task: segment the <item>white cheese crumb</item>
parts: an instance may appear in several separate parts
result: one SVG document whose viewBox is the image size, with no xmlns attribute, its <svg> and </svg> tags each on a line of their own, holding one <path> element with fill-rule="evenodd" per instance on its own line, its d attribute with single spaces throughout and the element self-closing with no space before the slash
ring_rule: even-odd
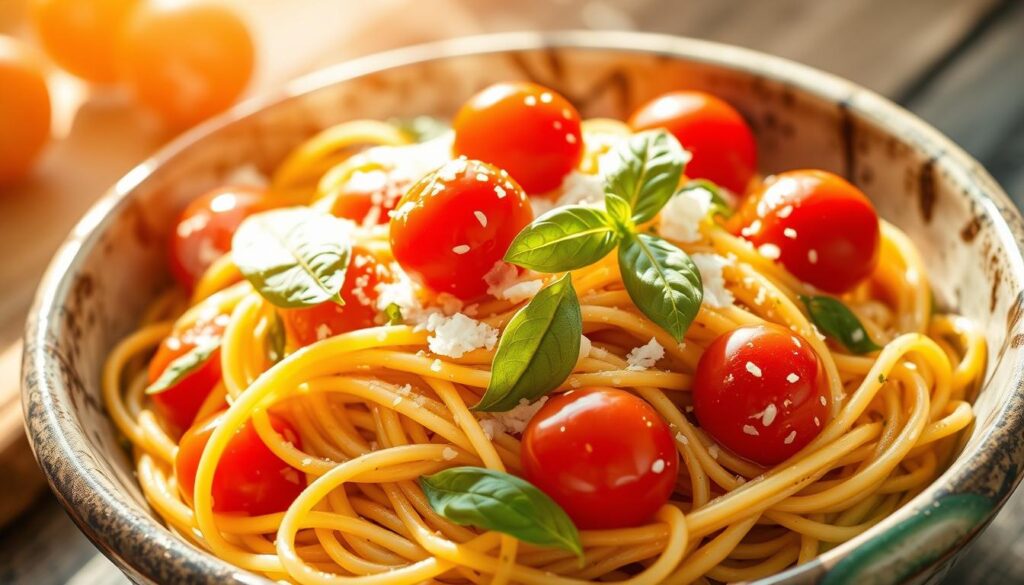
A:
<svg viewBox="0 0 1024 585">
<path fill-rule="evenodd" d="M 665 470 L 666 466 L 666 462 L 662 459 L 659 458 L 654 461 L 651 466 L 651 471 L 656 474 L 660 474 Z"/>
<path fill-rule="evenodd" d="M 445 447 L 442 453 L 442 457 L 446 460 L 453 460 L 458 456 L 458 452 L 454 449 L 450 447 Z"/>
<path fill-rule="evenodd" d="M 786 227 L 783 231 L 784 236 L 791 239 L 796 239 L 797 237 L 797 233 L 795 229 Z"/>
<path fill-rule="evenodd" d="M 792 213 L 793 209 L 792 205 L 787 205 L 781 208 L 777 214 L 777 217 L 785 219 Z"/>
<path fill-rule="evenodd" d="M 602 204 L 605 198 L 604 179 L 599 175 L 584 173 L 575 170 L 566 175 L 559 190 L 560 194 L 555 201 L 554 207 L 576 204 Z"/>
<path fill-rule="evenodd" d="M 816 415 L 813 420 L 814 420 L 815 427 L 816 426 L 820 426 L 820 421 L 818 417 Z"/>
<path fill-rule="evenodd" d="M 751 224 L 745 227 L 740 230 L 741 235 L 748 237 L 759 233 L 762 227 L 762 223 L 760 219 L 755 219 Z"/>
<path fill-rule="evenodd" d="M 488 218 L 483 212 L 479 211 L 473 211 L 475 217 L 482 227 L 487 227 L 488 223 Z"/>
<path fill-rule="evenodd" d="M 452 248 L 452 252 L 458 255 L 463 255 L 470 251 L 470 246 L 465 244 L 461 245 L 458 245 Z"/>
<path fill-rule="evenodd" d="M 488 438 L 493 440 L 497 434 L 504 429 L 500 429 L 497 421 L 490 419 L 485 419 L 480 421 L 481 429 Z"/>
<path fill-rule="evenodd" d="M 748 372 L 754 376 L 760 378 L 762 375 L 762 370 L 758 366 L 751 362 L 747 360 L 745 367 Z"/>
<path fill-rule="evenodd" d="M 719 455 L 719 447 L 716 445 L 711 445 L 708 449 L 708 453 L 712 458 L 717 460 Z"/>
<path fill-rule="evenodd" d="M 581 335 L 581 339 L 580 350 L 577 362 L 577 364 L 590 356 L 593 347 L 591 341 L 585 335 Z"/>
<path fill-rule="evenodd" d="M 435 359 L 431 364 L 430 369 L 431 371 L 436 372 L 440 372 L 442 368 L 442 363 L 440 359 Z"/>
<path fill-rule="evenodd" d="M 776 260 L 780 257 L 781 253 L 780 249 L 777 245 L 769 243 L 765 243 L 758 247 L 758 252 L 764 257 L 771 260 Z"/>
<path fill-rule="evenodd" d="M 793 443 L 795 439 L 797 434 L 795 430 L 793 430 L 786 436 L 783 442 L 788 445 L 789 444 Z"/>
<path fill-rule="evenodd" d="M 483 278 L 488 287 L 487 293 L 496 298 L 518 303 L 537 294 L 543 287 L 543 280 L 529 278 L 527 273 L 521 274 L 515 266 L 498 260 Z"/>
<path fill-rule="evenodd" d="M 682 433 L 681 432 L 677 432 L 675 436 L 676 441 L 684 445 L 688 445 L 688 438 Z"/>
<path fill-rule="evenodd" d="M 795 373 L 789 373 L 786 379 L 789 383 L 795 383 L 799 381 L 800 377 Z"/>
<path fill-rule="evenodd" d="M 772 403 L 767 406 L 763 412 L 763 415 L 761 419 L 762 424 L 766 427 L 770 426 L 775 419 L 777 415 L 777 407 Z"/>
<path fill-rule="evenodd" d="M 321 323 L 315 329 L 317 341 L 321 341 L 328 338 L 332 336 L 332 333 L 330 328 L 327 324 Z"/>
<path fill-rule="evenodd" d="M 530 404 L 526 399 L 521 399 L 519 405 L 505 412 L 488 413 L 490 418 L 485 420 L 493 421 L 492 425 L 495 431 L 499 430 L 511 434 L 518 434 L 522 433 L 529 422 L 549 398 L 546 396 Z"/>
<path fill-rule="evenodd" d="M 664 237 L 684 243 L 694 242 L 701 239 L 700 224 L 706 218 L 711 206 L 711 193 L 704 189 L 690 189 L 672 197 L 662 210 L 660 215 L 659 234 Z"/>
<path fill-rule="evenodd" d="M 725 266 L 732 265 L 731 261 L 718 254 L 697 253 L 690 256 L 700 273 L 704 291 L 702 302 L 712 307 L 722 308 L 732 305 L 734 301 L 734 297 L 731 291 L 727 288 L 722 270 Z"/>
<path fill-rule="evenodd" d="M 818 260 L 818 252 L 814 249 L 810 249 L 807 253 L 808 261 L 812 264 L 816 264 Z"/>
<path fill-rule="evenodd" d="M 825 397 L 823 396 L 819 396 L 819 402 L 820 402 L 822 406 L 827 406 L 827 402 Z"/>
<path fill-rule="evenodd" d="M 863 341 L 865 335 L 863 329 L 855 329 L 851 334 L 851 340 L 856 343 Z"/>
<path fill-rule="evenodd" d="M 647 344 L 633 348 L 627 355 L 627 369 L 634 371 L 644 371 L 654 366 L 657 361 L 664 357 L 665 351 L 653 336 Z"/>
<path fill-rule="evenodd" d="M 486 324 L 471 318 L 461 313 L 457 313 L 450 317 L 446 317 L 435 312 L 429 316 L 424 327 L 433 334 L 427 338 L 428 346 L 433 353 L 444 356 L 455 358 L 459 358 L 472 351 L 480 348 L 493 349 L 498 339 L 498 330 Z"/>
<path fill-rule="evenodd" d="M 403 400 L 402 396 L 398 396 L 393 400 L 392 405 L 394 407 L 398 407 L 396 406 L 400 405 Z"/>
<path fill-rule="evenodd" d="M 539 280 L 525 280 L 508 287 L 501 291 L 501 298 L 514 302 L 519 302 L 526 299 L 532 298 L 537 295 L 543 287 L 543 281 Z"/>
<path fill-rule="evenodd" d="M 750 425 L 744 425 L 742 428 L 743 433 L 749 435 L 754 436 L 758 436 L 759 434 L 757 430 L 754 426 Z"/>
</svg>

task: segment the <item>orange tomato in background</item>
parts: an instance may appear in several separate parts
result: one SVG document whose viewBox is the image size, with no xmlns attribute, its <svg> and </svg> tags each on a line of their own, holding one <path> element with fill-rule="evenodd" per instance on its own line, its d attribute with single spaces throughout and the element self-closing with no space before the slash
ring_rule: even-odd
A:
<svg viewBox="0 0 1024 585">
<path fill-rule="evenodd" d="M 32 0 L 31 5 L 31 19 L 43 48 L 56 64 L 74 75 L 86 80 L 99 83 L 111 83 L 118 79 L 117 46 L 118 34 L 123 24 L 139 0 Z"/>
<path fill-rule="evenodd" d="M 248 30 L 242 19 L 229 9 L 213 4 L 197 2 L 153 2 L 140 5 L 127 21 L 121 35 L 120 56 L 124 80 L 140 102 L 157 113 L 172 127 L 181 128 L 192 125 L 229 107 L 243 91 L 251 78 L 254 62 L 254 46 Z"/>
<path fill-rule="evenodd" d="M 51 109 L 49 93 L 42 70 L 41 64 L 26 46 L 11 38 L 0 35 L 0 185 L 13 182 L 25 176 L 49 138 L 51 118 Z"/>
</svg>

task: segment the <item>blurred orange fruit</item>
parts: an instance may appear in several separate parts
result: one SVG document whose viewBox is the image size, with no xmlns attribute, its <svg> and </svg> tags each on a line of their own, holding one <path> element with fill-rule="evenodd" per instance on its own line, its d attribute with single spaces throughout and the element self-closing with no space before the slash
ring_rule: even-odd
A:
<svg viewBox="0 0 1024 585">
<path fill-rule="evenodd" d="M 11 183 L 27 174 L 49 137 L 51 116 L 50 97 L 41 66 L 36 56 L 30 52 L 26 46 L 12 38 L 0 35 L 0 184 Z"/>
<path fill-rule="evenodd" d="M 31 4 L 31 17 L 42 45 L 51 58 L 61 67 L 73 74 L 86 80 L 101 83 L 109 83 L 117 80 L 117 40 L 122 25 L 139 0 L 33 0 Z"/>
<path fill-rule="evenodd" d="M 124 80 L 130 86 L 141 103 L 160 114 L 168 124 L 174 127 L 189 126 L 225 109 L 233 103 L 246 87 L 252 74 L 254 58 L 253 43 L 246 26 L 239 16 L 227 8 L 214 4 L 198 2 L 154 2 L 140 5 L 127 22 L 123 32 L 121 48 Z"/>
</svg>

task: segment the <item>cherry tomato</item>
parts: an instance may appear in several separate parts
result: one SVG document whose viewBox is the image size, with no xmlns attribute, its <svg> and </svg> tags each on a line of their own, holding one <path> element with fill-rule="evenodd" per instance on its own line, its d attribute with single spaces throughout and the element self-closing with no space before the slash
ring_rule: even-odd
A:
<svg viewBox="0 0 1024 585">
<path fill-rule="evenodd" d="M 507 82 L 493 85 L 472 97 L 458 112 L 452 125 L 455 133 L 454 146 L 456 153 L 492 164 L 507 171 L 530 194 L 547 192 L 561 185 L 564 177 L 578 165 L 582 157 L 583 147 L 579 113 L 565 98 L 552 90 L 536 84 L 525 82 Z"/>
<path fill-rule="evenodd" d="M 184 287 L 191 289 L 211 264 L 230 250 L 233 234 L 246 217 L 263 209 L 266 193 L 260 188 L 235 186 L 215 189 L 192 201 L 186 208 L 180 217 L 170 245 L 170 264 L 172 273 Z"/>
<path fill-rule="evenodd" d="M 211 2 L 144 2 L 126 22 L 121 40 L 124 78 L 140 102 L 156 112 L 172 127 L 187 127 L 227 108 L 238 98 L 248 83 L 253 71 L 254 47 L 245 23 L 230 9 Z"/>
<path fill-rule="evenodd" d="M 373 170 L 365 172 L 358 172 L 342 186 L 331 207 L 331 214 L 351 220 L 362 225 L 378 225 L 387 224 L 390 220 L 390 214 L 411 184 L 410 180 L 382 170 Z"/>
<path fill-rule="evenodd" d="M 99 83 L 110 83 L 116 81 L 118 76 L 118 61 L 117 38 L 125 22 L 137 4 L 139 0 L 33 0 L 31 4 L 31 17 L 39 39 L 45 50 L 57 64 L 71 73 L 86 80 Z"/>
<path fill-rule="evenodd" d="M 26 176 L 49 137 L 51 116 L 50 97 L 40 63 L 28 48 L 12 38 L 0 35 L 0 109 L 0 181 L 0 185 L 13 182 Z"/>
<path fill-rule="evenodd" d="M 822 290 L 837 294 L 848 291 L 872 273 L 877 263 L 880 244 L 880 229 L 877 215 L 869 199 L 857 188 L 834 174 L 818 170 L 798 170 L 780 174 L 767 181 L 763 189 L 747 198 L 732 223 L 733 228 L 767 255 L 774 257 L 794 276 Z"/>
<path fill-rule="evenodd" d="M 390 240 L 394 257 L 409 275 L 438 292 L 448 292 L 464 300 L 484 295 L 488 287 L 484 277 L 504 255 L 515 236 L 532 220 L 533 213 L 524 192 L 505 172 L 480 161 L 457 159 L 446 164 L 414 185 L 400 202 L 391 221 Z"/>
<path fill-rule="evenodd" d="M 707 347 L 698 364 L 693 385 L 694 412 L 701 426 L 720 444 L 740 456 L 764 466 L 775 465 L 789 458 L 818 435 L 829 415 L 827 389 L 820 360 L 807 341 L 784 327 L 769 324 L 742 327 L 721 335 Z"/>
<path fill-rule="evenodd" d="M 307 485 L 304 476 L 272 452 L 261 439 L 250 419 L 229 441 L 217 465 L 212 484 L 213 511 L 218 513 L 260 515 L 285 511 Z M 175 460 L 175 470 L 180 491 L 187 502 L 192 502 L 199 461 L 212 433 L 220 424 L 223 417 L 221 413 L 189 429 L 182 437 Z M 271 427 L 296 447 L 302 447 L 298 435 L 286 420 L 270 413 Z"/>
<path fill-rule="evenodd" d="M 379 312 L 376 308 L 377 288 L 378 284 L 393 280 L 387 265 L 380 263 L 368 250 L 355 245 L 341 292 L 344 306 L 329 301 L 316 306 L 307 308 L 282 310 L 282 315 L 286 328 L 299 345 L 304 346 L 337 334 L 375 326 Z"/>
<path fill-rule="evenodd" d="M 161 417 L 174 431 L 179 432 L 191 426 L 204 401 L 221 379 L 220 353 L 217 348 L 203 364 L 191 372 L 173 386 L 161 392 L 151 395 L 155 409 Z M 228 321 L 228 315 L 219 315 L 211 320 L 199 321 L 184 331 L 174 333 L 163 341 L 149 364 L 148 379 L 150 384 L 154 383 L 173 361 L 191 351 L 196 347 L 222 335 Z"/>
<path fill-rule="evenodd" d="M 634 112 L 628 123 L 636 131 L 663 127 L 674 135 L 685 149 L 693 155 L 684 172 L 688 177 L 707 179 L 738 194 L 743 194 L 757 167 L 757 156 L 756 145 L 752 131 L 741 115 L 730 105 L 717 97 L 698 91 L 675 91 L 663 95 L 647 103 Z"/>
<path fill-rule="evenodd" d="M 525 478 L 546 493 L 562 506 L 580 529 L 620 528 L 639 525 L 650 519 L 668 499 L 674 488 L 678 472 L 678 456 L 671 432 L 657 412 L 645 401 L 625 391 L 614 389 L 582 389 L 551 397 L 529 422 L 523 435 L 521 456 Z"/>
</svg>

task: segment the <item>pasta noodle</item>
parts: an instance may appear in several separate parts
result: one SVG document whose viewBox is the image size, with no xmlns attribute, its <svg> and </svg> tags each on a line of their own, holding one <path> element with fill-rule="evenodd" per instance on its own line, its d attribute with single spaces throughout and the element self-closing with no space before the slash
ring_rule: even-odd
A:
<svg viewBox="0 0 1024 585">
<path fill-rule="evenodd" d="M 676 242 L 687 254 L 714 254 L 730 260 L 721 272 L 735 302 L 720 308 L 703 303 L 682 344 L 636 309 L 626 292 L 613 256 L 570 273 L 581 307 L 583 331 L 595 344 L 556 392 L 582 387 L 623 388 L 644 399 L 670 426 L 682 464 L 673 496 L 648 523 L 636 527 L 581 531 L 583 562 L 568 551 L 529 544 L 504 534 L 458 525 L 433 511 L 416 479 L 461 464 L 521 474 L 519 435 L 490 425 L 491 415 L 470 410 L 488 386 L 494 350 L 476 349 L 459 358 L 439 356 L 429 350 L 429 331 L 411 324 L 382 325 L 332 336 L 301 348 L 289 337 L 285 357 L 276 363 L 266 356 L 276 310 L 241 275 L 229 253 L 212 264 L 187 300 L 177 290 L 158 297 L 138 328 L 112 350 L 103 369 L 103 392 L 111 417 L 130 443 L 142 491 L 158 515 L 181 537 L 233 565 L 277 579 L 307 584 L 444 582 L 566 584 L 603 580 L 640 584 L 751 580 L 777 573 L 858 535 L 910 500 L 938 476 L 956 451 L 959 433 L 972 423 L 971 401 L 985 370 L 986 348 L 978 326 L 957 314 L 932 313 L 925 268 L 910 239 L 884 221 L 878 267 L 869 279 L 843 297 L 873 339 L 886 341 L 878 354 L 856 355 L 828 343 L 803 311 L 800 296 L 817 292 L 718 224 L 707 222 L 697 243 Z M 806 339 L 822 362 L 832 414 L 818 436 L 785 464 L 765 469 L 722 448 L 689 415 L 695 368 L 708 345 L 723 332 L 766 322 L 782 324 Z M 147 398 L 145 360 L 163 339 L 209 314 L 229 314 L 219 356 L 222 381 L 200 408 L 200 420 L 230 404 L 199 459 L 194 502 L 182 497 L 174 465 L 178 438 L 162 424 Z M 302 201 L 330 212 L 342 185 L 355 174 L 381 168 L 364 147 L 420 148 L 392 124 L 359 120 L 327 129 L 296 149 L 272 176 L 271 197 L 283 202 Z M 305 479 L 301 495 L 283 512 L 259 515 L 215 514 L 211 493 L 214 472 L 231 438 L 249 421 L 270 450 Z M 579 172 L 595 174 L 608 147 L 631 133 L 621 122 L 591 119 L 582 125 L 586 148 Z M 495 299 L 480 303 L 475 319 L 500 330 L 526 301 Z M 652 339 L 666 350 L 659 369 L 630 368 L 628 352 Z M 357 241 L 386 258 L 390 255 L 385 229 L 369 226 L 357 230 Z M 274 429 L 269 413 L 288 419 L 302 441 L 293 441 Z"/>
</svg>

